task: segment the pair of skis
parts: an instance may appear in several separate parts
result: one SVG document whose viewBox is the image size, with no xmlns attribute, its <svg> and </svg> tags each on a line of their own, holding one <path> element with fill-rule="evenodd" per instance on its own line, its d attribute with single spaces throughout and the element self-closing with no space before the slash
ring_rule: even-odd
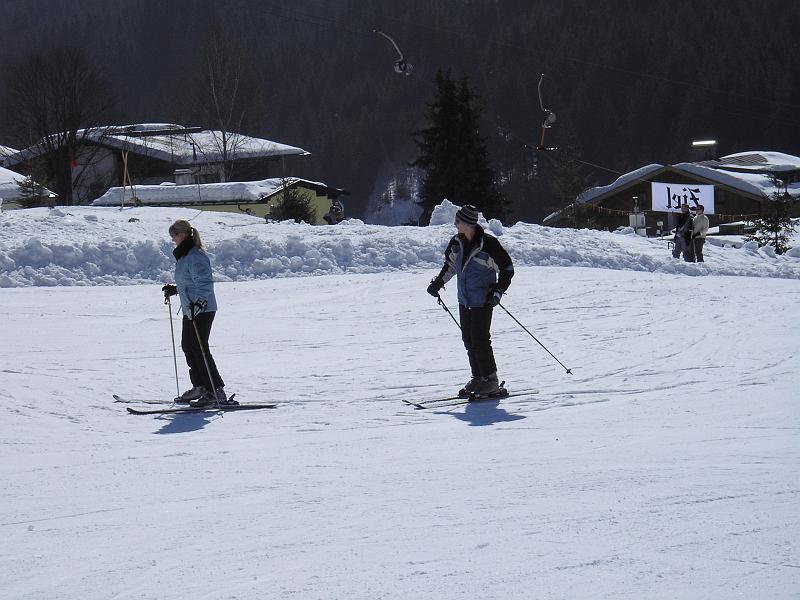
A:
<svg viewBox="0 0 800 600">
<path fill-rule="evenodd" d="M 276 408 L 278 404 L 243 404 L 233 401 L 234 394 L 229 398 L 228 403 L 220 404 L 216 406 L 212 405 L 200 407 L 194 407 L 189 405 L 181 406 L 175 406 L 175 401 L 169 401 L 149 399 L 127 399 L 115 394 L 113 395 L 115 402 L 130 404 L 135 403 L 155 405 L 167 405 L 163 408 L 147 409 L 142 409 L 130 407 L 126 407 L 128 413 L 136 415 L 147 415 L 212 412 L 225 412 L 268 409 Z"/>
<path fill-rule="evenodd" d="M 519 396 L 533 395 L 539 393 L 539 389 L 525 389 L 510 393 L 501 384 L 501 388 L 497 393 L 486 395 L 479 395 L 471 394 L 467 397 L 459 396 L 454 396 L 436 399 L 416 401 L 405 399 L 401 400 L 405 403 L 419 410 L 428 409 L 447 408 L 494 400 L 498 401 L 502 399 Z"/>
<path fill-rule="evenodd" d="M 235 394 L 231 396 L 228 403 L 215 406 L 211 405 L 202 407 L 182 406 L 176 406 L 175 401 L 148 399 L 128 399 L 115 394 L 114 399 L 117 403 L 136 404 L 163 405 L 163 408 L 143 409 L 126 406 L 128 413 L 136 415 L 150 415 L 192 413 L 225 412 L 268 409 L 276 408 L 278 404 L 240 404 L 232 400 Z M 538 389 L 525 389 L 510 393 L 502 386 L 497 393 L 478 396 L 472 393 L 469 397 L 453 396 L 435 399 L 414 401 L 407 399 L 401 399 L 404 403 L 418 409 L 428 409 L 447 408 L 493 400 L 499 400 L 507 398 L 538 394 Z"/>
</svg>

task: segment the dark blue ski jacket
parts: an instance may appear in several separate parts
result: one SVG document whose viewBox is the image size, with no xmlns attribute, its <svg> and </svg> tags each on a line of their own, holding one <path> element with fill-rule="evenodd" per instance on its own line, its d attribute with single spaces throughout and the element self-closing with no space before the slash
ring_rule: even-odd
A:
<svg viewBox="0 0 800 600">
<path fill-rule="evenodd" d="M 446 283 L 456 274 L 457 280 L 458 300 L 459 304 L 472 308 L 485 306 L 490 291 L 497 289 L 504 293 L 508 288 L 514 273 L 512 260 L 497 238 L 486 234 L 479 224 L 476 228 L 476 234 L 471 243 L 463 236 L 457 235 L 450 240 L 445 252 L 445 263 L 439 275 L 442 281 Z"/>
</svg>

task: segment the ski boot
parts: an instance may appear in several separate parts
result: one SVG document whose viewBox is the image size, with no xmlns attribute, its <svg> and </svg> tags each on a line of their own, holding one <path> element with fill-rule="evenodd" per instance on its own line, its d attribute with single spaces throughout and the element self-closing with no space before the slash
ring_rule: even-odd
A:
<svg viewBox="0 0 800 600">
<path fill-rule="evenodd" d="M 180 404 L 188 404 L 192 401 L 198 399 L 204 395 L 206 391 L 204 387 L 200 386 L 196 386 L 184 392 L 179 396 L 174 399 L 174 402 Z"/>
<path fill-rule="evenodd" d="M 482 378 L 478 384 L 469 395 L 470 401 L 491 398 L 498 398 L 507 396 L 508 394 L 507 390 L 503 387 L 505 382 L 499 382 L 496 372 Z"/>
<path fill-rule="evenodd" d="M 473 392 L 477 386 L 481 383 L 482 379 L 479 375 L 473 375 L 469 382 L 465 384 L 465 386 L 459 390 L 458 395 L 459 398 L 468 398 Z"/>
<path fill-rule="evenodd" d="M 228 398 L 225 392 L 224 388 L 220 387 L 213 391 L 206 391 L 201 397 L 191 401 L 189 406 L 197 408 L 211 407 L 228 403 Z"/>
</svg>

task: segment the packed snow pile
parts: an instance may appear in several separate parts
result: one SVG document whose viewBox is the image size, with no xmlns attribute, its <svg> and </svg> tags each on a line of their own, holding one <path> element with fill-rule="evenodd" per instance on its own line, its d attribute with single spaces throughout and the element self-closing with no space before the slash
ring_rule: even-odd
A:
<svg viewBox="0 0 800 600">
<path fill-rule="evenodd" d="M 356 219 L 325 227 L 287 222 L 267 224 L 260 218 L 234 213 L 207 212 L 184 208 L 133 207 L 121 210 L 109 207 L 57 207 L 0 212 L 0 287 L 103 285 L 123 285 L 171 281 L 174 261 L 167 229 L 175 219 L 189 219 L 200 233 L 214 264 L 215 276 L 219 281 L 238 281 L 291 276 L 429 269 L 440 266 L 447 241 L 454 232 L 453 218 L 458 207 L 446 201 L 436 209 L 430 227 L 394 227 L 368 225 Z M 692 264 L 673 259 L 666 240 L 641 238 L 623 230 L 618 233 L 552 228 L 522 223 L 504 227 L 498 220 L 480 221 L 489 232 L 501 238 L 517 266 L 570 266 L 694 275 L 727 275 L 800 279 L 800 261 L 795 253 L 778 257 L 768 249 L 725 247 L 725 242 L 709 239 L 706 245 L 706 264 Z"/>
</svg>

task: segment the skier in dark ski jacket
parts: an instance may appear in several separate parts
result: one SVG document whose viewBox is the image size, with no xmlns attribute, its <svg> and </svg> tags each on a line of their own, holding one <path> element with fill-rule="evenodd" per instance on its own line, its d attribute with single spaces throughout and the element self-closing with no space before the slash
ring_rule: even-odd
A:
<svg viewBox="0 0 800 600">
<path fill-rule="evenodd" d="M 677 221 L 673 243 L 673 257 L 677 259 L 683 255 L 685 261 L 690 262 L 694 262 L 693 253 L 689 247 L 691 243 L 692 217 L 689 205 L 685 203 L 681 205 L 681 211 L 677 216 Z"/>
<path fill-rule="evenodd" d="M 181 344 L 189 369 L 190 379 L 193 387 L 182 394 L 177 401 L 197 406 L 204 406 L 227 401 L 223 382 L 209 347 L 210 332 L 217 309 L 210 261 L 203 248 L 199 233 L 186 220 L 177 220 L 169 227 L 169 234 L 176 246 L 172 253 L 176 257 L 175 285 L 169 284 L 162 287 L 165 297 L 179 295 L 183 314 Z"/>
<path fill-rule="evenodd" d="M 486 234 L 478 222 L 478 209 L 471 205 L 460 208 L 455 217 L 455 225 L 459 233 L 452 238 L 445 252 L 445 263 L 439 275 L 433 279 L 427 289 L 428 293 L 436 298 L 447 281 L 456 275 L 462 339 L 468 355 L 472 378 L 459 392 L 460 396 L 497 394 L 500 390 L 497 369 L 491 344 L 490 331 L 493 308 L 498 305 L 514 274 L 512 260 L 497 238 Z"/>
</svg>

